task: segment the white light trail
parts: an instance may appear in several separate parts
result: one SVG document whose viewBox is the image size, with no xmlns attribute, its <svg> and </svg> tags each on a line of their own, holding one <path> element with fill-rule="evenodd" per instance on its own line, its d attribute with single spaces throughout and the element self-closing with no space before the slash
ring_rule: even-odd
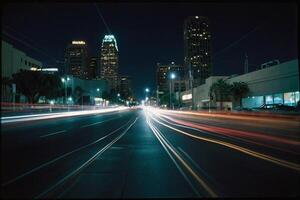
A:
<svg viewBox="0 0 300 200">
<path fill-rule="evenodd" d="M 77 111 L 66 112 L 49 114 L 43 114 L 27 115 L 15 116 L 5 117 L 1 117 L 1 124 L 11 123 L 16 122 L 21 122 L 37 120 L 48 119 L 58 118 L 65 117 L 79 116 L 86 115 L 96 114 L 107 113 L 117 111 L 121 111 L 130 109 L 130 108 L 123 106 L 121 107 L 117 107 L 104 109 L 98 110 Z"/>
</svg>

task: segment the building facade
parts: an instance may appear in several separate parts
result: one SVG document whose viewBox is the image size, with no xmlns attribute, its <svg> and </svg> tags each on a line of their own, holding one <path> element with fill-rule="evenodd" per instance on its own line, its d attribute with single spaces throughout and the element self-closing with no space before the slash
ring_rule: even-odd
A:
<svg viewBox="0 0 300 200">
<path fill-rule="evenodd" d="M 116 91 L 118 86 L 118 78 L 119 58 L 119 54 L 116 40 L 114 36 L 115 35 L 105 35 L 102 41 L 100 57 L 100 63 L 101 69 L 100 67 L 101 74 L 101 78 L 107 80 L 109 85 L 111 89 Z"/>
<path fill-rule="evenodd" d="M 101 98 L 102 98 L 103 94 L 109 90 L 107 81 L 102 79 L 96 80 L 88 80 L 79 78 L 75 76 L 70 75 L 63 76 L 63 78 L 67 81 L 65 81 L 63 86 L 67 88 L 71 88 L 72 100 L 73 98 L 72 103 L 74 104 L 78 104 L 93 105 Z M 82 93 L 83 98 L 76 96 L 77 92 L 75 91 L 80 87 L 83 91 L 83 95 Z M 83 102 L 78 101 L 79 99 L 83 101 Z"/>
<path fill-rule="evenodd" d="M 172 63 L 165 65 L 158 63 L 157 64 L 156 76 L 157 94 L 156 98 L 158 99 L 156 103 L 160 104 L 163 102 L 162 98 L 163 99 L 169 98 L 170 91 L 173 95 L 176 92 L 186 91 L 185 78 L 185 71 L 183 66 L 181 65 L 175 64 L 174 62 L 170 62 Z M 171 74 L 175 75 L 174 79 L 171 79 Z"/>
<path fill-rule="evenodd" d="M 13 74 L 18 72 L 22 69 L 25 70 L 29 70 L 32 68 L 43 68 L 43 64 L 39 61 L 30 57 L 20 50 L 15 48 L 13 45 L 7 42 L 2 40 L 1 49 L 1 79 L 6 78 L 11 79 Z M 12 102 L 12 91 L 10 87 L 3 82 L 2 81 L 1 88 L 1 101 L 4 102 Z M 24 100 L 24 96 L 20 95 L 17 94 L 21 102 L 23 98 Z"/>
<path fill-rule="evenodd" d="M 84 72 L 87 66 L 88 60 L 87 46 L 85 42 L 86 41 L 72 41 L 72 43 L 67 46 L 65 53 L 65 61 L 67 70 L 67 74 L 72 75 L 78 77 L 84 78 Z"/>
<path fill-rule="evenodd" d="M 95 57 L 90 57 L 88 63 L 87 67 L 84 71 L 84 79 L 91 80 L 96 79 L 96 74 L 98 67 L 98 59 Z"/>
<path fill-rule="evenodd" d="M 252 72 L 237 76 L 212 76 L 206 79 L 205 83 L 191 90 L 184 91 L 180 94 L 177 93 L 177 101 L 180 97 L 186 108 L 187 107 L 192 107 L 192 103 L 197 109 L 207 109 L 209 106 L 214 107 L 218 107 L 218 102 L 214 99 L 210 99 L 209 92 L 211 85 L 221 79 L 222 79 L 231 84 L 234 82 L 243 82 L 247 83 L 250 91 L 246 97 L 242 98 L 242 107 L 249 108 L 256 108 L 261 106 L 264 104 L 282 104 L 292 106 L 296 106 L 299 101 L 299 66 L 298 59 L 297 59 L 286 62 L 265 68 L 260 69 Z M 227 102 L 229 107 L 234 108 L 237 106 L 232 102 Z"/>
<path fill-rule="evenodd" d="M 133 93 L 132 90 L 132 80 L 130 76 L 123 75 L 119 77 L 119 92 L 122 99 L 129 100 L 131 98 L 132 98 Z"/>
<path fill-rule="evenodd" d="M 16 73 L 20 71 L 20 69 L 29 70 L 33 67 L 40 68 L 44 67 L 43 66 L 41 62 L 26 55 L 26 53 L 22 52 L 23 51 L 17 49 L 12 45 L 2 40 L 1 51 L 1 76 L 11 78 L 12 74 Z"/>
<path fill-rule="evenodd" d="M 187 81 L 186 84 L 188 88 L 196 87 L 204 83 L 206 78 L 208 78 L 212 73 L 211 42 L 211 38 L 210 25 L 209 21 L 206 17 L 198 16 L 189 16 L 184 22 L 184 66 L 185 68 Z"/>
</svg>

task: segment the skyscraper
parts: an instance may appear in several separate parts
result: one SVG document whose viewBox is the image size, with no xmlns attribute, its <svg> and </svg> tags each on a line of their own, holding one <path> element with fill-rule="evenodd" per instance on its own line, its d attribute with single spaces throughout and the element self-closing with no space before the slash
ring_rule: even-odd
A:
<svg viewBox="0 0 300 200">
<path fill-rule="evenodd" d="M 193 80 L 193 87 L 195 87 L 205 83 L 205 79 L 209 77 L 212 71 L 211 46 L 211 38 L 210 25 L 208 20 L 206 17 L 198 16 L 189 16 L 184 22 L 184 65 L 186 73 L 188 80 Z M 191 88 L 191 83 L 189 83 L 188 87 Z M 189 77 L 190 74 L 193 77 Z"/>
<path fill-rule="evenodd" d="M 87 65 L 88 57 L 87 50 L 87 46 L 85 42 L 86 41 L 72 41 L 72 43 L 67 46 L 65 53 L 65 61 L 67 70 L 67 74 L 70 74 L 77 77 L 83 78 L 84 74 L 84 70 L 86 69 Z"/>
<path fill-rule="evenodd" d="M 96 72 L 98 68 L 98 64 L 97 59 L 96 57 L 90 57 L 88 66 L 87 67 L 87 78 L 90 79 L 95 79 L 96 77 Z"/>
<path fill-rule="evenodd" d="M 159 63 L 157 63 L 156 79 L 157 89 L 157 98 L 158 104 L 159 106 L 162 102 L 162 98 L 167 95 L 171 93 L 185 91 L 186 87 L 185 86 L 185 78 L 184 80 L 185 74 L 184 66 L 176 64 L 173 61 L 171 64 L 163 65 Z M 175 78 L 171 80 L 170 76 L 172 72 L 175 76 Z"/>
<path fill-rule="evenodd" d="M 119 82 L 119 90 L 121 97 L 122 98 L 127 100 L 131 97 L 132 97 L 133 93 L 132 95 L 132 80 L 130 76 L 122 75 L 121 77 L 120 75 Z"/>
<path fill-rule="evenodd" d="M 101 51 L 100 55 L 101 73 L 101 78 L 107 80 L 109 85 L 110 89 L 115 91 L 117 90 L 118 80 L 118 75 L 119 59 L 117 43 L 115 38 L 114 35 L 105 35 L 104 39 L 102 41 Z"/>
</svg>

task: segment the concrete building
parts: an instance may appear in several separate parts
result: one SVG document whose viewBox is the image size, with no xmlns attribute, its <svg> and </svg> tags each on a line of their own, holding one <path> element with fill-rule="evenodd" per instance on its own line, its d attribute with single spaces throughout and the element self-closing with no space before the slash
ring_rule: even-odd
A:
<svg viewBox="0 0 300 200">
<path fill-rule="evenodd" d="M 71 88 L 73 99 L 73 103 L 76 103 L 76 88 L 79 87 L 83 90 L 83 102 L 84 104 L 93 105 L 102 98 L 103 93 L 109 91 L 109 89 L 107 81 L 102 79 L 96 80 L 91 80 L 81 79 L 75 76 L 69 75 L 62 77 L 66 80 L 64 83 L 64 87 Z M 81 101 L 77 103 L 81 104 Z"/>
<path fill-rule="evenodd" d="M 117 90 L 118 82 L 118 78 L 119 58 L 119 54 L 116 40 L 114 36 L 115 35 L 105 35 L 102 41 L 100 57 L 101 74 L 101 78 L 107 80 L 110 88 L 115 91 Z"/>
<path fill-rule="evenodd" d="M 229 76 L 213 76 L 206 79 L 205 83 L 191 90 L 184 91 L 180 96 L 178 92 L 176 95 L 178 101 L 180 97 L 186 108 L 187 107 L 191 107 L 193 103 L 195 107 L 199 109 L 207 109 L 208 106 L 215 107 L 219 107 L 219 103 L 214 100 L 210 100 L 209 91 L 211 85 L 219 79 L 223 79 L 231 84 L 234 82 L 247 82 L 250 91 L 246 98 L 242 98 L 242 106 L 246 108 L 251 108 L 258 107 L 264 104 L 283 104 L 292 106 L 296 106 L 299 99 L 299 67 L 298 58 L 287 62 L 261 69 L 241 75 Z M 225 102 L 224 106 L 227 106 L 232 108 L 236 107 L 235 102 Z"/>
<path fill-rule="evenodd" d="M 11 79 L 13 74 L 18 72 L 22 69 L 26 70 L 30 70 L 32 68 L 42 68 L 43 66 L 42 62 L 39 61 L 30 57 L 20 50 L 15 48 L 12 44 L 10 44 L 7 42 L 2 40 L 1 49 L 1 78 L 7 78 Z M 1 87 L 1 101 L 4 102 L 12 102 L 12 92 L 9 86 L 5 85 L 6 84 L 2 82 Z M 20 98 L 20 102 L 25 97 L 21 95 L 22 96 L 16 95 Z"/>
<path fill-rule="evenodd" d="M 72 75 L 78 77 L 83 78 L 84 74 L 84 70 L 86 69 L 88 61 L 87 45 L 86 45 L 85 41 L 72 41 L 72 43 L 67 46 L 65 53 L 65 61 L 68 75 Z"/>
<path fill-rule="evenodd" d="M 211 38 L 210 25 L 209 21 L 206 17 L 198 16 L 189 16 L 184 22 L 184 65 L 186 73 L 187 81 L 187 88 L 191 88 L 192 86 L 196 87 L 204 83 L 206 78 L 207 78 L 211 75 L 212 71 L 211 46 L 212 46 L 211 42 Z"/>
<path fill-rule="evenodd" d="M 22 51 L 17 49 L 11 44 L 2 40 L 1 51 L 1 76 L 3 77 L 7 77 L 11 78 L 12 74 L 16 73 L 20 71 L 20 69 L 30 70 L 30 68 L 34 67 L 38 68 L 42 68 L 43 66 L 41 62 L 28 56 Z"/>
</svg>

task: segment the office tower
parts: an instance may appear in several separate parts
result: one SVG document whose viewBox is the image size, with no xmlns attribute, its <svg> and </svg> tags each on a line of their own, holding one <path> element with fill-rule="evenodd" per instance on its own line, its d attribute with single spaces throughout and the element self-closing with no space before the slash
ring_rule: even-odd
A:
<svg viewBox="0 0 300 200">
<path fill-rule="evenodd" d="M 101 70 L 100 68 L 101 74 L 101 78 L 107 80 L 109 85 L 110 89 L 115 91 L 117 90 L 118 80 L 118 75 L 119 59 L 117 43 L 115 38 L 114 35 L 105 35 L 104 39 L 102 41 L 100 57 Z"/>
<path fill-rule="evenodd" d="M 121 77 L 120 75 L 119 84 L 119 91 L 121 98 L 126 99 L 124 100 L 128 100 L 131 96 L 132 97 L 133 93 L 132 95 L 132 80 L 130 76 L 122 75 Z"/>
<path fill-rule="evenodd" d="M 209 77 L 212 71 L 211 46 L 211 40 L 210 23 L 206 17 L 196 16 L 189 16 L 184 22 L 184 64 L 186 75 L 188 80 L 193 80 L 193 87 L 195 87 L 205 83 L 205 79 Z M 191 88 L 191 83 L 189 83 L 188 87 Z"/>
<path fill-rule="evenodd" d="M 65 53 L 65 61 L 67 70 L 67 74 L 73 75 L 73 76 L 77 77 L 84 78 L 84 71 L 86 68 L 88 59 L 87 50 L 87 46 L 85 42 L 86 41 L 72 41 L 72 43 L 67 46 Z"/>
</svg>

